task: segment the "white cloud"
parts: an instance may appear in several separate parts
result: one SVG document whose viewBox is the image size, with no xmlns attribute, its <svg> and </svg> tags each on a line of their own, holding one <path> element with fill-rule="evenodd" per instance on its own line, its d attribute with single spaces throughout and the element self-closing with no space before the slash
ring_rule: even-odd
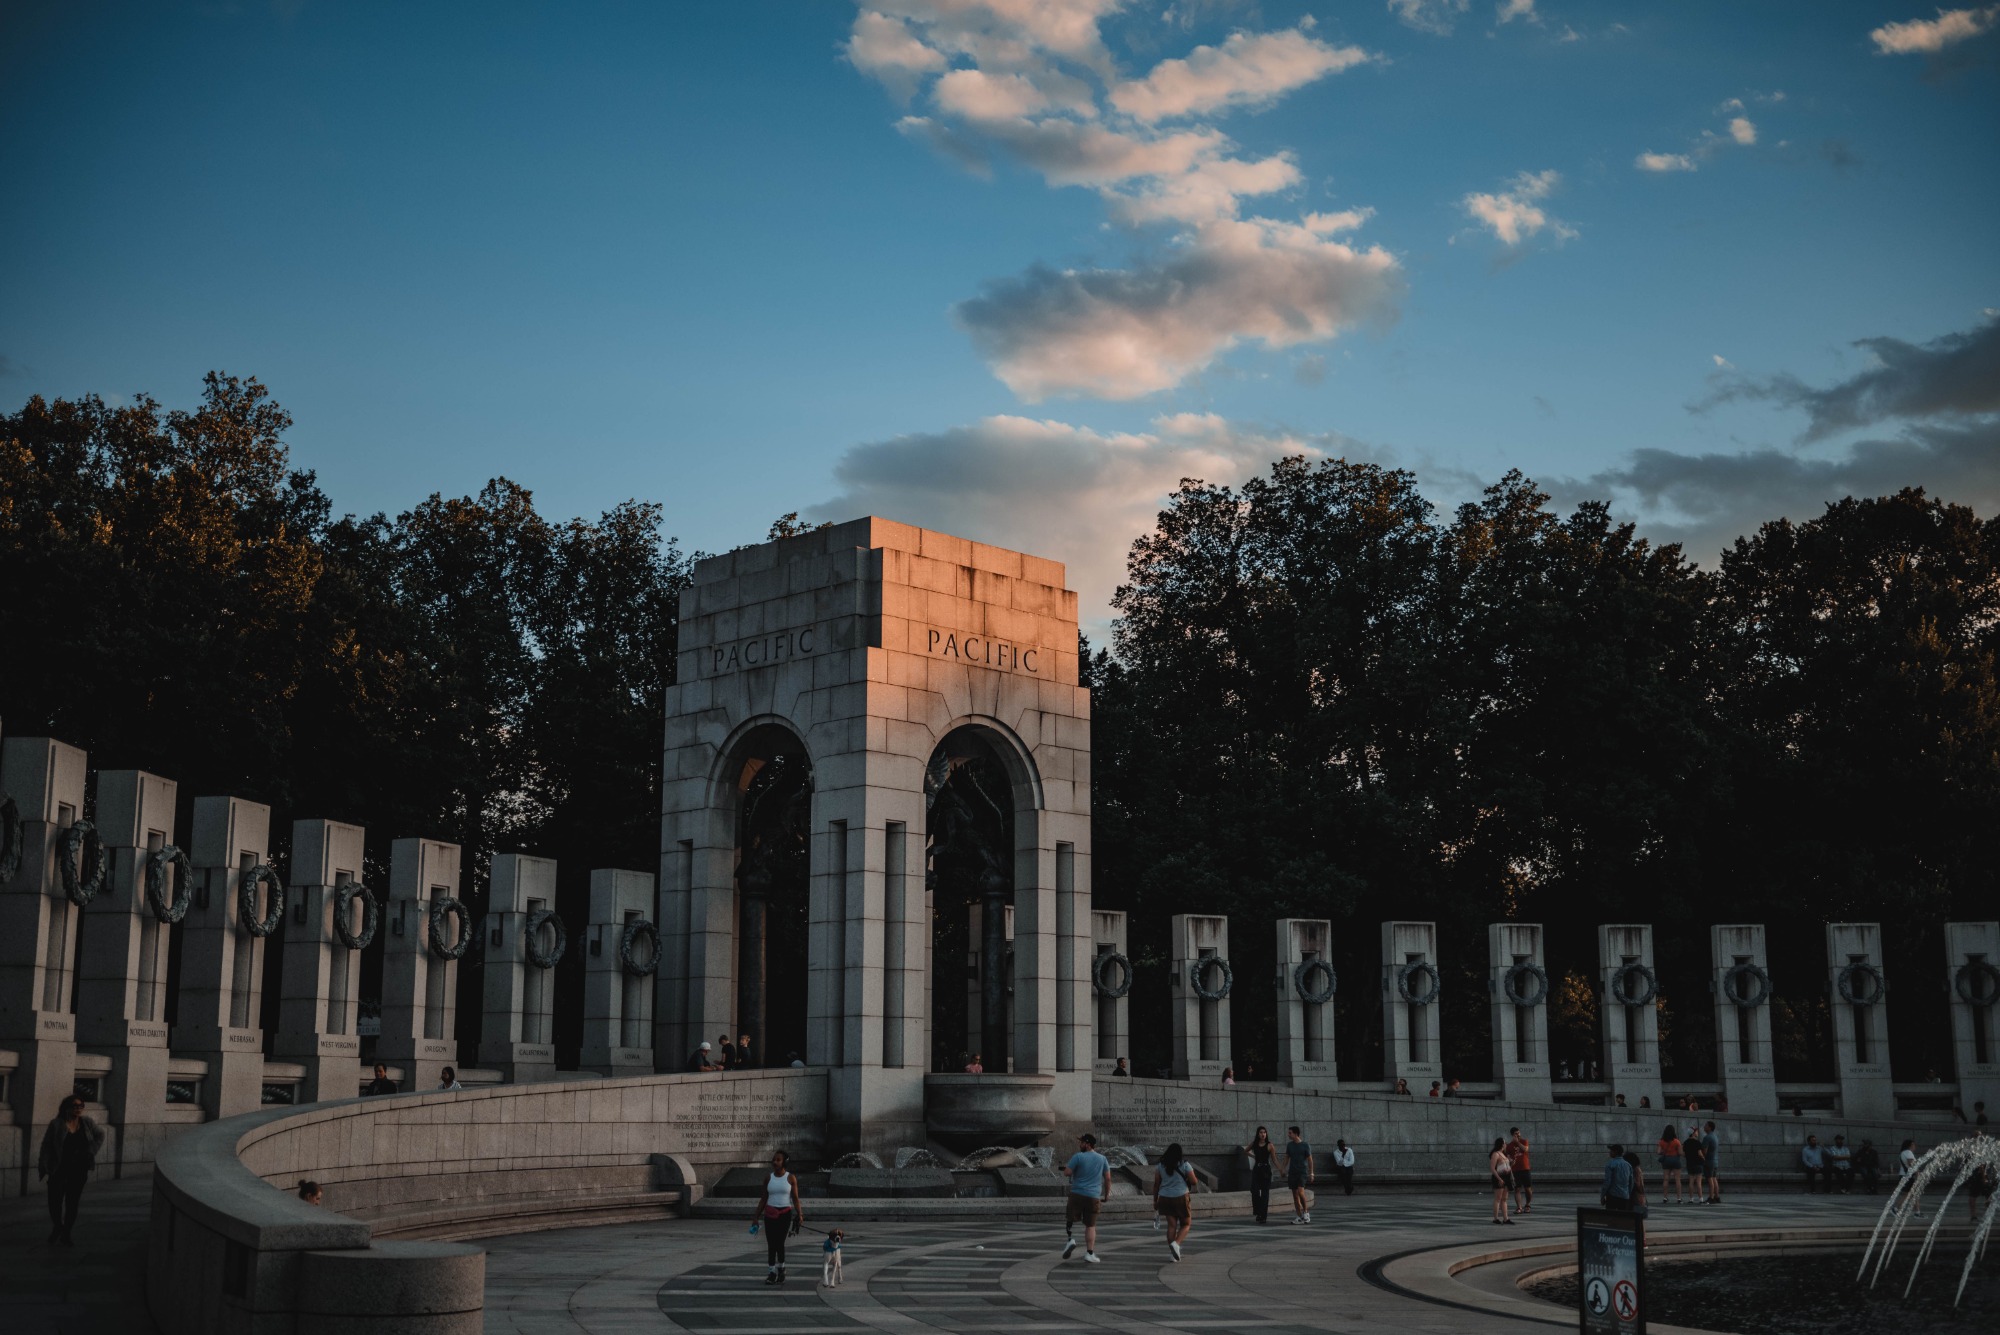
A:
<svg viewBox="0 0 2000 1335">
<path fill-rule="evenodd" d="M 943 54 L 919 41 L 900 20 L 865 8 L 858 14 L 844 49 L 848 59 L 858 70 L 875 78 L 903 97 L 908 97 L 922 76 L 943 70 L 947 64 Z"/>
<path fill-rule="evenodd" d="M 1726 358 L 1719 354 L 1712 354 L 1712 359 L 1715 366 L 1719 369 L 1733 369 L 1733 364 Z"/>
<path fill-rule="evenodd" d="M 1635 166 L 1640 170 L 1657 173 L 1680 172 L 1691 172 L 1696 170 L 1696 164 L 1689 155 L 1651 152 L 1642 152 L 1635 160 Z"/>
<path fill-rule="evenodd" d="M 1732 119 L 1729 123 L 1729 134 L 1736 144 L 1747 146 L 1756 143 L 1757 133 L 1754 125 L 1747 117 L 1739 116 Z"/>
<path fill-rule="evenodd" d="M 872 513 L 1063 560 L 1093 635 L 1103 628 L 1132 540 L 1152 529 L 1162 504 L 1186 476 L 1232 487 L 1265 470 L 1270 461 L 1287 454 L 1364 456 L 1357 444 L 1336 435 L 1307 435 L 1231 422 L 1210 414 L 1183 413 L 1156 418 L 1147 432 L 1103 433 L 1058 421 L 999 415 L 942 431 L 906 435 L 850 447 L 834 466 L 840 494 L 809 511 L 815 519 L 841 520 Z"/>
<path fill-rule="evenodd" d="M 1372 59 L 1360 47 L 1331 45 L 1295 29 L 1261 34 L 1234 33 L 1220 46 L 1198 46 L 1186 57 L 1162 61 L 1142 80 L 1116 84 L 1108 93 L 1112 106 L 1139 121 L 1149 122 L 1230 108 L 1265 106 L 1290 91 Z"/>
<path fill-rule="evenodd" d="M 1388 0 L 1388 8 L 1406 25 L 1415 29 L 1440 35 L 1449 35 L 1457 19 L 1470 9 L 1470 0 Z"/>
<path fill-rule="evenodd" d="M 1559 239 L 1573 239 L 1577 234 L 1574 229 L 1548 214 L 1540 205 L 1560 182 L 1560 174 L 1553 170 L 1519 173 L 1503 191 L 1492 193 L 1468 193 L 1460 203 L 1468 215 L 1487 226 L 1504 245 L 1515 248 L 1545 229 Z"/>
<path fill-rule="evenodd" d="M 1116 223 L 1179 228 L 1162 253 L 1127 267 L 1032 268 L 957 306 L 955 315 L 1000 379 L 1025 400 L 1082 393 L 1123 400 L 1170 387 L 1246 340 L 1275 349 L 1332 338 L 1355 323 L 1390 319 L 1403 279 L 1396 261 L 1378 246 L 1359 247 L 1334 238 L 1366 222 L 1368 209 L 1312 214 L 1300 223 L 1244 215 L 1244 201 L 1300 188 L 1304 175 L 1288 150 L 1246 159 L 1227 135 L 1193 118 L 1235 108 L 1264 106 L 1289 91 L 1374 58 L 1358 48 L 1333 45 L 1311 36 L 1312 21 L 1269 34 L 1242 33 L 1157 64 L 1143 79 L 1119 80 L 1099 40 L 1097 22 L 1121 0 L 867 0 L 850 39 L 850 60 L 879 77 L 928 82 L 932 114 L 903 116 L 896 127 L 976 173 L 989 176 L 995 159 L 1013 160 L 1039 173 L 1050 186 L 1095 190 Z"/>
<path fill-rule="evenodd" d="M 1991 29 L 2000 18 L 2000 4 L 1977 9 L 1939 10 L 1936 20 L 1913 20 L 1885 24 L 1869 34 L 1880 54 L 1936 54 L 1948 46 L 1976 37 Z"/>
<path fill-rule="evenodd" d="M 985 294 L 960 304 L 954 313 L 1005 384 L 1027 402 L 1065 394 L 1127 400 L 1174 386 L 1244 340 L 1257 340 L 1273 350 L 1326 339 L 1358 324 L 1387 322 L 1404 285 L 1396 260 L 1380 247 L 1356 248 L 1302 225 L 1252 219 L 1211 223 L 1200 228 L 1163 259 L 1126 269 L 1032 270 L 1022 276 L 990 284 Z"/>
<path fill-rule="evenodd" d="M 1542 19 L 1535 11 L 1536 0 L 1501 0 L 1497 7 L 1497 24 L 1503 26 L 1518 17 L 1531 23 L 1540 24 Z"/>
</svg>

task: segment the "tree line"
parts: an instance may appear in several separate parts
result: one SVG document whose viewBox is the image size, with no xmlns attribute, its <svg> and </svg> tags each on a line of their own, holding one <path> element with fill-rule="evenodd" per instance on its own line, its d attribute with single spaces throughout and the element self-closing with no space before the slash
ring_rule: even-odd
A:
<svg viewBox="0 0 2000 1335">
<path fill-rule="evenodd" d="M 1770 925 L 1781 1078 L 1823 1078 L 1831 1060 L 1821 924 L 1847 918 L 1885 923 L 1897 1078 L 1946 1071 L 1940 923 L 1999 903 L 2000 705 L 1993 668 L 2000 613 L 2000 534 L 1993 521 L 1918 491 L 1840 501 L 1812 520 L 1767 522 L 1705 570 L 1588 503 L 1564 514 L 1518 473 L 1448 515 L 1424 500 L 1411 473 L 1364 463 L 1286 458 L 1239 488 L 1187 481 L 1133 547 L 1112 644 L 1085 658 L 1093 698 L 1094 894 L 1100 906 L 1131 910 L 1141 991 L 1164 991 L 1166 918 L 1177 911 L 1232 915 L 1237 1054 L 1269 1069 L 1276 917 L 1334 920 L 1343 1076 L 1380 1070 L 1380 920 L 1437 919 L 1443 943 L 1446 1062 L 1468 1080 L 1486 1072 L 1485 923 L 1509 918 L 1544 922 L 1556 980 L 1550 1021 L 1559 1049 L 1589 1047 L 1596 925 L 1627 920 L 1656 924 L 1670 1079 L 1713 1076 L 1707 927 L 1730 920 Z M 0 420 L 0 715 L 9 735 L 46 733 L 90 749 L 93 768 L 144 768 L 179 780 L 184 812 L 196 794 L 230 793 L 270 803 L 280 856 L 295 816 L 363 823 L 378 858 L 394 835 L 460 843 L 475 916 L 492 854 L 518 848 L 560 861 L 559 909 L 580 926 L 591 867 L 656 868 L 664 693 L 674 677 L 677 601 L 693 563 L 664 532 L 661 506 L 631 500 L 591 520 L 545 518 L 524 488 L 497 478 L 472 497 L 431 496 L 394 517 L 341 515 L 283 444 L 291 420 L 257 381 L 211 373 L 197 407 L 35 398 Z M 558 969 L 558 1047 L 578 1042 L 582 948 Z M 461 1009 L 476 1017 L 477 966 L 461 970 Z M 1137 1052 L 1139 1070 L 1165 1062 L 1163 1034 Z M 364 996 L 379 976 L 379 942 L 364 960 Z"/>
<path fill-rule="evenodd" d="M 1777 518 L 1735 542 L 1712 571 L 1643 538 L 1596 501 L 1563 513 L 1517 472 L 1447 516 L 1422 497 L 1411 473 L 1364 463 L 1287 458 L 1239 489 L 1187 481 L 1132 551 L 1112 647 L 1093 658 L 1094 891 L 1099 902 L 1130 909 L 1145 946 L 1160 953 L 1170 911 L 1231 913 L 1239 978 L 1271 978 L 1274 918 L 1332 917 L 1340 946 L 1343 1075 L 1380 1071 L 1380 921 L 1435 918 L 1442 938 L 1445 1059 L 1455 1075 L 1489 1071 L 1485 924 L 1506 919 L 1542 922 L 1558 986 L 1550 1020 L 1558 1056 L 1590 1053 L 1598 924 L 1655 923 L 1669 1078 L 1713 1078 L 1713 1000 L 1707 993 L 1710 924 L 1758 921 L 1769 925 L 1780 1079 L 1831 1078 L 1823 923 L 1850 919 L 1884 923 L 1896 1077 L 1950 1076 L 1941 922 L 1992 913 L 2000 898 L 2000 703 L 1994 671 L 2000 624 L 2000 527 L 1919 490 L 1839 501 L 1804 523 Z M 1237 1052 L 1269 1056 L 1274 988 L 1237 986 Z"/>
</svg>

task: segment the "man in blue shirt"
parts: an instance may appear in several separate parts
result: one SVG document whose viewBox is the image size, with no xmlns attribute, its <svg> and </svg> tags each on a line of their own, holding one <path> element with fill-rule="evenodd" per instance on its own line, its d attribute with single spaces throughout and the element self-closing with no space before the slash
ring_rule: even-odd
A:
<svg viewBox="0 0 2000 1335">
<path fill-rule="evenodd" d="M 1824 1153 L 1816 1135 L 1809 1135 L 1800 1153 L 1800 1162 L 1806 1177 L 1806 1192 L 1810 1195 L 1815 1189 L 1814 1183 L 1817 1178 L 1822 1192 L 1828 1188 L 1828 1181 Z"/>
<path fill-rule="evenodd" d="M 1632 1167 L 1624 1158 L 1624 1146 L 1612 1143 L 1608 1148 L 1609 1157 L 1604 1167 L 1600 1196 L 1603 1207 L 1608 1210 L 1622 1211 L 1631 1210 L 1633 1187 Z"/>
<path fill-rule="evenodd" d="M 1096 1150 L 1094 1134 L 1085 1133 L 1077 1137 L 1078 1149 L 1062 1171 L 1069 1180 L 1069 1190 L 1066 1201 L 1066 1241 L 1061 1255 L 1066 1260 L 1072 1255 L 1077 1245 L 1072 1230 L 1076 1224 L 1083 1223 L 1085 1230 L 1085 1258 L 1088 1263 L 1099 1263 L 1100 1259 L 1095 1250 L 1098 1217 L 1103 1199 L 1108 1195 L 1110 1167 L 1107 1158 Z"/>
</svg>

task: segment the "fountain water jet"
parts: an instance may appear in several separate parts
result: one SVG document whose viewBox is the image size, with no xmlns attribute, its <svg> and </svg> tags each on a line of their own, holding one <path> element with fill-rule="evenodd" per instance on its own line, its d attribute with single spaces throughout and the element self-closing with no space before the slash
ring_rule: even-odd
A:
<svg viewBox="0 0 2000 1335">
<path fill-rule="evenodd" d="M 1913 1288 L 1917 1271 L 1931 1253 L 1949 1208 L 1960 1188 L 1982 1173 L 2000 1178 L 2000 1141 L 1982 1134 L 1940 1146 L 1925 1154 L 1898 1183 L 1879 1218 L 1856 1279 L 1868 1275 L 1870 1287 L 1874 1287 L 1900 1241 L 1909 1220 L 1915 1216 L 1926 1188 L 1933 1182 L 1948 1177 L 1951 1183 L 1933 1211 L 1933 1218 L 1916 1255 L 1905 1290 L 1906 1298 Z M 1954 1301 L 1956 1307 L 1961 1300 L 1974 1265 L 1984 1253 L 2000 1211 L 2000 1197 L 1989 1193 L 1987 1207 L 1976 1223 Z M 1875 1258 L 1874 1274 L 1869 1277 L 1869 1259 Z M 1876 1256 L 1878 1241 L 1882 1251 Z"/>
</svg>

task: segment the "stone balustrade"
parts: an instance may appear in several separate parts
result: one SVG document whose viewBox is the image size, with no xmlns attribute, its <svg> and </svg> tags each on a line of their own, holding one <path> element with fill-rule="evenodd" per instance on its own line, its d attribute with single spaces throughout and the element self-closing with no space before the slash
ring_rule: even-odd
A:
<svg viewBox="0 0 2000 1335">
<path fill-rule="evenodd" d="M 827 1099 L 825 1070 L 787 1070 L 507 1085 L 459 1092 L 381 1096 L 254 1112 L 193 1128 L 164 1147 L 156 1163 L 148 1268 L 148 1301 L 164 1335 L 221 1335 L 282 1329 L 323 1333 L 414 1331 L 446 1335 L 480 1330 L 484 1256 L 476 1247 L 412 1235 L 443 1232 L 459 1237 L 601 1221 L 612 1211 L 630 1217 L 650 1195 L 653 1211 L 697 1197 L 700 1179 L 783 1146 L 810 1160 L 822 1155 Z M 292 1191 L 301 1178 L 323 1185 L 324 1206 L 308 1206 Z"/>
</svg>

